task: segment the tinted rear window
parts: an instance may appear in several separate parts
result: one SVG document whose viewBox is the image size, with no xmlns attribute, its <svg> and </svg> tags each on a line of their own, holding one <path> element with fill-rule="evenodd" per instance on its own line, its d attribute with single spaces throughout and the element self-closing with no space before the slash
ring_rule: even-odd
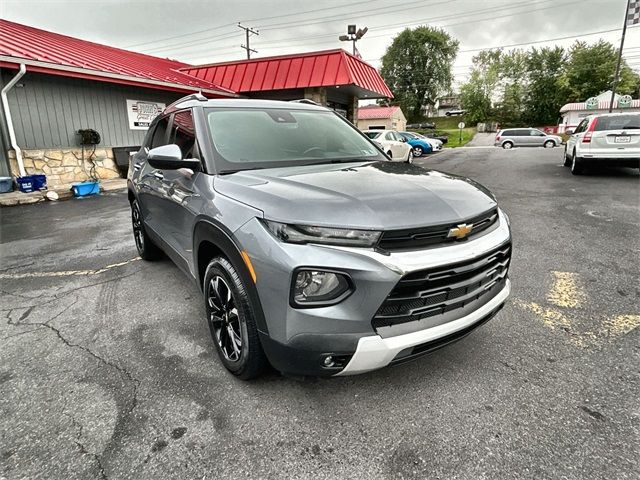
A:
<svg viewBox="0 0 640 480">
<path fill-rule="evenodd" d="M 619 115 L 617 116 L 610 116 L 598 117 L 597 122 L 594 129 L 595 131 L 612 130 L 640 129 L 640 115 Z"/>
</svg>

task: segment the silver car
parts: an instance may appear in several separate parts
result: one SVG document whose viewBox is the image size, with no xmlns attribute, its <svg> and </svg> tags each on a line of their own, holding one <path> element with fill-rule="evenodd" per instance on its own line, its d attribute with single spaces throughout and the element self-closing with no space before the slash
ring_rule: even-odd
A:
<svg viewBox="0 0 640 480">
<path fill-rule="evenodd" d="M 585 166 L 596 164 L 611 166 L 633 167 L 640 168 L 640 113 L 612 113 L 585 117 L 573 131 L 566 131 L 570 135 L 566 145 L 564 166 L 571 166 L 571 172 L 575 175 L 582 174 Z"/>
<path fill-rule="evenodd" d="M 515 147 L 539 147 L 552 148 L 562 144 L 562 138 L 556 135 L 550 135 L 538 129 L 532 128 L 512 128 L 499 131 L 496 135 L 494 145 L 505 149 L 509 149 Z"/>
<path fill-rule="evenodd" d="M 134 237 L 139 256 L 152 261 L 164 252 L 201 288 L 209 331 L 221 362 L 233 374 L 245 380 L 257 376 L 269 364 L 285 374 L 324 376 L 357 374 L 415 358 L 461 338 L 493 317 L 502 307 L 510 291 L 511 234 L 508 220 L 489 191 L 472 180 L 390 160 L 363 134 L 336 112 L 322 107 L 300 103 L 239 99 L 208 99 L 195 94 L 170 105 L 152 124 L 141 149 L 131 160 L 128 183 Z"/>
</svg>

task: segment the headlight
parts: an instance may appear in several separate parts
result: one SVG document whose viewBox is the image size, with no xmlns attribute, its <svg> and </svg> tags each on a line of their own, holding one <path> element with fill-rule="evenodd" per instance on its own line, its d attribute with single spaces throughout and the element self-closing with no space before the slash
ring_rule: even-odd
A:
<svg viewBox="0 0 640 480">
<path fill-rule="evenodd" d="M 335 304 L 343 300 L 351 294 L 353 290 L 352 283 L 347 275 L 337 272 L 308 269 L 299 269 L 294 273 L 291 296 L 291 302 L 294 307 L 315 307 L 331 305 Z"/>
<path fill-rule="evenodd" d="M 276 237 L 285 242 L 302 244 L 307 243 L 314 243 L 334 245 L 364 247 L 371 247 L 376 244 L 382 232 L 376 231 L 349 229 L 326 227 L 287 224 L 266 220 L 263 221 L 269 229 Z"/>
</svg>

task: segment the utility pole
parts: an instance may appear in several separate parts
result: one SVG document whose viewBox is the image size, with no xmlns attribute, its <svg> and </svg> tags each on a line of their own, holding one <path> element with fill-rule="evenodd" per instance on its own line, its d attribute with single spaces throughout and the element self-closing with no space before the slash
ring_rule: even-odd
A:
<svg viewBox="0 0 640 480">
<path fill-rule="evenodd" d="M 619 81 L 619 76 L 623 49 L 627 27 L 627 25 L 630 21 L 633 22 L 633 19 L 629 20 L 630 4 L 630 0 L 627 0 L 623 28 L 616 69 L 613 82 L 610 102 L 608 112 L 612 113 L 615 96 L 617 85 Z"/>
<path fill-rule="evenodd" d="M 257 50 L 250 48 L 250 40 L 249 40 L 251 35 L 259 35 L 259 31 L 251 28 L 242 26 L 239 21 L 238 27 L 244 30 L 245 32 L 246 45 L 241 45 L 241 48 L 246 49 L 247 59 L 250 59 L 251 52 L 258 53 Z"/>
</svg>

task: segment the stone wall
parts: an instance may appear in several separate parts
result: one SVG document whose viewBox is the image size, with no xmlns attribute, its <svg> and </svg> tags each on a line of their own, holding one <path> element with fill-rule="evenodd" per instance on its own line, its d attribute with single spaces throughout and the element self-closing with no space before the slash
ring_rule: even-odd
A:
<svg viewBox="0 0 640 480">
<path fill-rule="evenodd" d="M 83 162 L 82 150 L 78 148 L 69 148 L 67 149 L 28 150 L 22 150 L 25 169 L 28 175 L 35 174 L 46 174 L 48 186 L 65 185 L 90 179 L 91 169 L 95 165 L 94 175 L 101 180 L 116 178 L 120 176 L 113 157 L 112 148 L 97 148 L 92 156 L 91 148 L 85 149 Z M 9 150 L 9 157 L 10 166 L 13 177 L 20 176 L 14 150 Z"/>
</svg>

